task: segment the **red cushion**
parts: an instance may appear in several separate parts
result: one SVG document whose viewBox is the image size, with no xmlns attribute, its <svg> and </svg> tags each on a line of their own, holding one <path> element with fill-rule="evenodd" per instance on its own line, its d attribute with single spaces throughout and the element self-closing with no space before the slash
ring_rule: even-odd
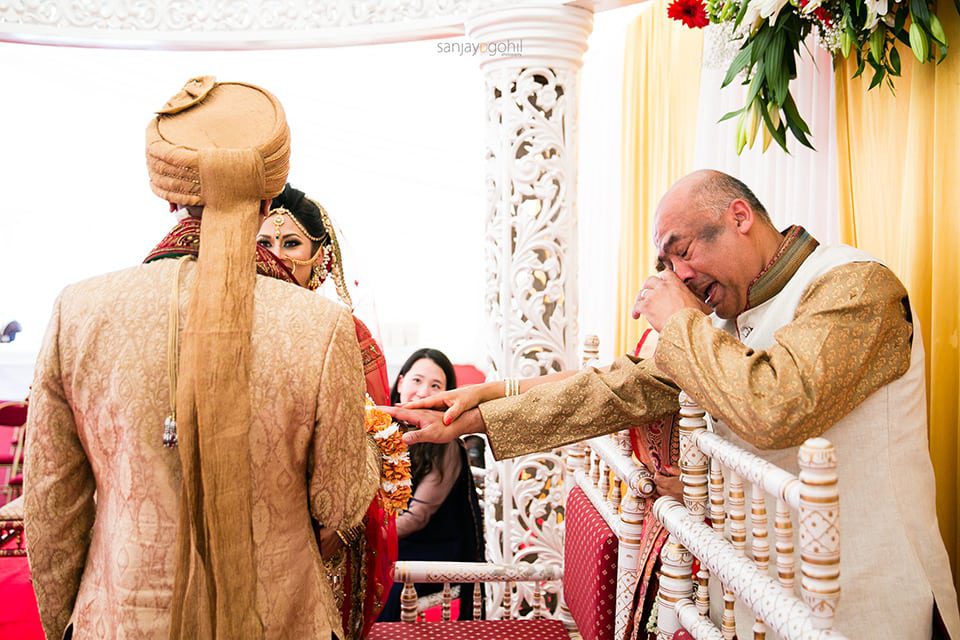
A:
<svg viewBox="0 0 960 640">
<path fill-rule="evenodd" d="M 615 629 L 616 587 L 618 552 L 618 539 L 582 490 L 576 486 L 568 495 L 565 511 L 565 535 L 563 592 L 566 603 L 579 629 L 584 640 L 612 640 Z"/>
<path fill-rule="evenodd" d="M 423 622 L 414 623 L 388 622 L 374 623 L 367 640 L 563 640 L 570 638 L 560 620 L 495 620 L 473 621 Z"/>
<path fill-rule="evenodd" d="M 461 387 L 484 382 L 486 379 L 485 374 L 473 365 L 467 364 L 455 364 L 454 369 L 458 387 Z"/>
<path fill-rule="evenodd" d="M 27 413 L 27 403 L 20 401 L 10 401 L 0 400 L 0 425 L 17 427 L 26 423 Z"/>
<path fill-rule="evenodd" d="M 0 558 L 0 593 L 2 600 L 0 607 L 0 638 L 16 638 L 20 640 L 42 640 L 44 636 L 31 581 L 27 557 L 11 557 L 9 558 Z"/>
<path fill-rule="evenodd" d="M 423 620 L 427 622 L 438 622 L 443 621 L 442 604 L 440 604 L 423 611 Z M 460 606 L 460 598 L 454 598 L 451 600 L 450 613 L 450 620 L 459 620 Z"/>
</svg>

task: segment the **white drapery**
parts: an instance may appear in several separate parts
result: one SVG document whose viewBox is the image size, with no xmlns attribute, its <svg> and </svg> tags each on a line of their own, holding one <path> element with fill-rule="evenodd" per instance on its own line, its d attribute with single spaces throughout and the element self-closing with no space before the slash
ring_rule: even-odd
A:
<svg viewBox="0 0 960 640">
<path fill-rule="evenodd" d="M 789 87 L 799 110 L 812 131 L 811 141 L 816 151 L 804 147 L 788 135 L 790 154 L 784 153 L 774 141 L 766 153 L 762 153 L 762 129 L 753 147 L 737 157 L 734 144 L 737 117 L 718 124 L 723 114 L 741 108 L 747 89 L 736 80 L 725 89 L 720 88 L 728 65 L 711 58 L 713 47 L 705 45 L 701 77 L 697 143 L 695 150 L 695 167 L 716 169 L 733 175 L 748 185 L 764 205 L 779 228 L 794 224 L 801 224 L 824 245 L 839 242 L 838 216 L 835 94 L 831 56 L 811 38 L 798 63 L 798 76 Z"/>
<path fill-rule="evenodd" d="M 652 9 L 653 4 L 646 3 L 597 14 L 581 74 L 579 161 L 578 190 L 579 320 L 581 345 L 586 334 L 599 336 L 600 362 L 609 362 L 617 355 L 613 351 L 618 259 L 617 250 L 620 234 L 622 126 L 624 61 L 627 28 L 639 14 Z"/>
</svg>

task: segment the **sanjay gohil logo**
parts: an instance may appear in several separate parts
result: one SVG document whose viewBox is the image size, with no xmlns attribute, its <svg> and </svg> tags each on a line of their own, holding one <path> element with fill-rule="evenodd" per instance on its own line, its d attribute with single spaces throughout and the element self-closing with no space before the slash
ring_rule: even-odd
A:
<svg viewBox="0 0 960 640">
<path fill-rule="evenodd" d="M 468 42 L 459 42 L 442 41 L 437 43 L 437 53 L 446 54 L 462 56 L 517 56 L 521 55 L 523 50 L 523 40 L 502 40 L 500 41 Z"/>
</svg>

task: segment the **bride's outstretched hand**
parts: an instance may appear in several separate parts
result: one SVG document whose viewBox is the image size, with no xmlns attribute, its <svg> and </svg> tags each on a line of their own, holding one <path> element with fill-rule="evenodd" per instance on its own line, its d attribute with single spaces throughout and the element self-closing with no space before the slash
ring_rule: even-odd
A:
<svg viewBox="0 0 960 640">
<path fill-rule="evenodd" d="M 416 428 L 416 430 L 406 432 L 403 437 L 405 443 L 409 445 L 422 442 L 439 443 L 449 442 L 462 435 L 473 433 L 482 433 L 486 430 L 479 410 L 471 410 L 446 426 L 441 419 L 442 412 L 426 409 L 411 409 L 404 407 L 378 407 L 398 421 Z"/>
<path fill-rule="evenodd" d="M 405 403 L 401 406 L 405 409 L 430 409 L 440 411 L 444 411 L 442 421 L 444 425 L 450 425 L 465 412 L 476 407 L 481 403 L 499 397 L 493 392 L 502 387 L 502 384 L 494 383 L 485 383 L 462 387 L 432 395 L 426 398 Z"/>
</svg>

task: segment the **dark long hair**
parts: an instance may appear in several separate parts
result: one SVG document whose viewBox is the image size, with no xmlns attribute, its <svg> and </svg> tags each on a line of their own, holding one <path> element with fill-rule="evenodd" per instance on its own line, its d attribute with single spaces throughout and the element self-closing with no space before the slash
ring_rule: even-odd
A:
<svg viewBox="0 0 960 640">
<path fill-rule="evenodd" d="M 329 245 L 331 241 L 329 234 L 323 223 L 320 210 L 316 204 L 307 198 L 305 193 L 293 187 L 287 182 L 282 192 L 272 201 L 270 209 L 282 208 L 289 210 L 301 225 L 302 224 L 310 235 L 321 239 L 320 243 L 312 240 L 312 251 L 316 252 L 320 244 Z"/>
<path fill-rule="evenodd" d="M 405 376 L 416 362 L 422 359 L 429 359 L 443 370 L 446 380 L 446 390 L 456 389 L 456 376 L 454 368 L 448 357 L 439 350 L 428 348 L 423 348 L 412 353 L 402 366 L 391 389 L 390 396 L 391 404 L 397 405 L 400 401 L 400 394 L 398 388 L 401 377 Z M 447 448 L 451 443 L 440 444 L 428 443 L 410 445 L 411 471 L 414 485 L 418 484 L 431 470 L 436 469 L 442 478 L 442 460 Z"/>
</svg>

